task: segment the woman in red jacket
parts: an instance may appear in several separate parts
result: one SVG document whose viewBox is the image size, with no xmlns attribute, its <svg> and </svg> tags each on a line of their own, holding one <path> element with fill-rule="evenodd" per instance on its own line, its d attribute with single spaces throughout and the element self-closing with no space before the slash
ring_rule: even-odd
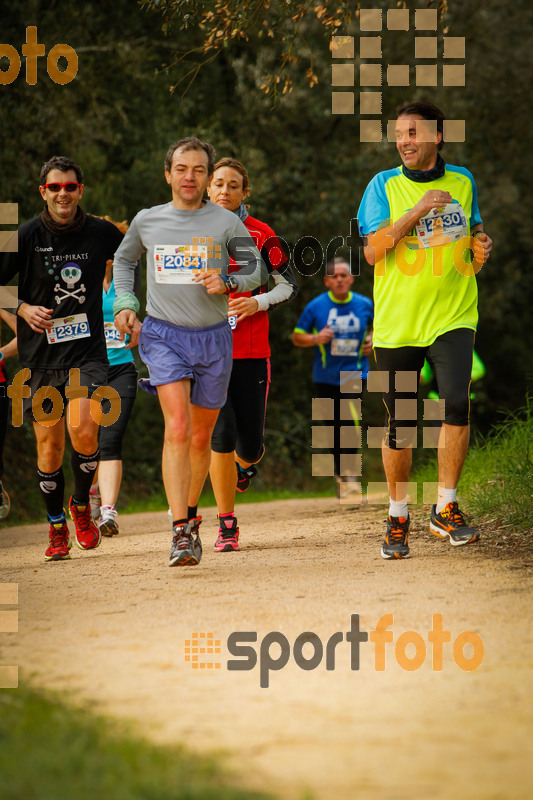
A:
<svg viewBox="0 0 533 800">
<path fill-rule="evenodd" d="M 231 552 L 239 549 L 239 530 L 234 512 L 236 490 L 245 492 L 256 473 L 255 466 L 264 455 L 264 432 L 267 396 L 270 380 L 270 359 L 268 309 L 286 303 L 296 295 L 298 288 L 287 258 L 274 231 L 265 223 L 250 216 L 243 202 L 250 192 L 249 180 L 245 167 L 237 159 L 225 158 L 218 161 L 208 188 L 208 195 L 211 201 L 237 214 L 251 234 L 274 282 L 273 288 L 269 291 L 266 284 L 251 292 L 230 294 L 229 319 L 233 332 L 233 365 L 226 403 L 221 410 L 213 433 L 210 476 L 218 508 L 220 525 L 215 550 L 219 552 Z"/>
</svg>

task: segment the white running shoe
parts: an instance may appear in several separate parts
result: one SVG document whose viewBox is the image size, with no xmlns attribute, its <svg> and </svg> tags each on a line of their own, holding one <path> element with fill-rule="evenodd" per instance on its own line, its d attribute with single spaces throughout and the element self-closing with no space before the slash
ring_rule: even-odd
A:
<svg viewBox="0 0 533 800">
<path fill-rule="evenodd" d="M 117 512 L 114 506 L 105 505 L 100 507 L 100 517 L 98 522 L 98 526 L 101 534 L 104 536 L 111 537 L 119 534 L 119 530 L 117 520 Z"/>
</svg>

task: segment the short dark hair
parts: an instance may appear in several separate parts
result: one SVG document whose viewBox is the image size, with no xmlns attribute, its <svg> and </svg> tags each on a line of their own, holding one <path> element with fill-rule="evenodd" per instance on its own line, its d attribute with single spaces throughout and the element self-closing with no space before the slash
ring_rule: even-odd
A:
<svg viewBox="0 0 533 800">
<path fill-rule="evenodd" d="M 185 151 L 194 150 L 203 151 L 206 153 L 208 161 L 208 175 L 212 174 L 214 170 L 214 166 L 216 155 L 216 151 L 210 143 L 203 142 L 196 137 L 192 136 L 180 140 L 170 146 L 165 157 L 165 171 L 170 172 L 172 164 L 173 153 L 178 149 L 182 149 Z"/>
<path fill-rule="evenodd" d="M 442 137 L 437 149 L 441 150 L 444 144 L 443 131 L 443 124 L 445 117 L 441 109 L 430 103 L 419 101 L 407 103 L 397 108 L 396 118 L 405 114 L 416 114 L 424 119 L 431 120 L 436 120 L 437 124 L 437 132 L 441 133 Z"/>
<path fill-rule="evenodd" d="M 71 159 L 63 156 L 54 156 L 42 165 L 40 176 L 40 185 L 45 185 L 47 176 L 51 170 L 56 169 L 62 172 L 66 172 L 72 169 L 76 174 L 78 184 L 83 184 L 83 173 L 79 165 Z"/>
</svg>

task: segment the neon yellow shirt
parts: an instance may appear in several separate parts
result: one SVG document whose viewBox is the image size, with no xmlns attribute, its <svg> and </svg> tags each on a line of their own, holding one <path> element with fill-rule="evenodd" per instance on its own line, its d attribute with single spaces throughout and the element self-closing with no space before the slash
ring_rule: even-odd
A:
<svg viewBox="0 0 533 800">
<path fill-rule="evenodd" d="M 443 177 L 427 182 L 416 182 L 405 176 L 400 167 L 377 174 L 365 190 L 358 213 L 361 236 L 367 236 L 382 227 L 395 222 L 416 204 L 427 191 L 433 189 L 450 192 L 453 202 L 440 209 L 433 209 L 401 243 L 387 252 L 385 259 L 375 265 L 374 284 L 375 317 L 374 324 L 374 345 L 379 347 L 428 346 L 445 332 L 459 328 L 476 329 L 478 317 L 476 267 L 471 264 L 470 245 L 470 229 L 481 222 L 477 201 L 477 191 L 473 177 L 468 170 L 447 164 Z"/>
</svg>

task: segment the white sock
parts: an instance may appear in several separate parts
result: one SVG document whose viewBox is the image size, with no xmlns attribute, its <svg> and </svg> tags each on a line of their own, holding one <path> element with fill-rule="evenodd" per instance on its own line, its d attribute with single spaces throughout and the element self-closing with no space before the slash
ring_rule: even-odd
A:
<svg viewBox="0 0 533 800">
<path fill-rule="evenodd" d="M 436 512 L 438 515 L 449 502 L 456 502 L 457 488 L 453 489 L 446 489 L 439 486 L 438 491 L 438 498 L 436 506 Z"/>
<path fill-rule="evenodd" d="M 396 501 L 389 497 L 389 516 L 391 517 L 402 518 L 407 519 L 408 515 L 408 511 L 407 500 L 406 498 L 400 501 Z"/>
</svg>

